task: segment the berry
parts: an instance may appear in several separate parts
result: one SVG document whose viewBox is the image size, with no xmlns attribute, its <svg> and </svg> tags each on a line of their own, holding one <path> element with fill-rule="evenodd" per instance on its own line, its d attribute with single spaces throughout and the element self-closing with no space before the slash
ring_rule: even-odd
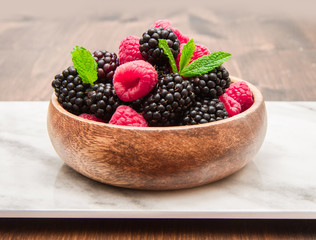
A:
<svg viewBox="0 0 316 240">
<path fill-rule="evenodd" d="M 189 79 L 193 85 L 195 93 L 198 97 L 211 99 L 220 97 L 230 85 L 231 80 L 230 80 L 228 71 L 222 66 L 220 66 L 209 72 L 209 73 L 190 78 Z"/>
<path fill-rule="evenodd" d="M 220 101 L 224 103 L 226 111 L 228 112 L 228 116 L 231 117 L 240 113 L 241 111 L 241 107 L 240 103 L 235 100 L 231 97 L 226 94 L 228 93 L 223 93 L 219 98 Z"/>
<path fill-rule="evenodd" d="M 246 83 L 242 81 L 240 81 L 233 83 L 226 91 L 227 95 L 231 97 L 241 104 L 241 112 L 242 112 L 248 109 L 253 103 L 254 102 L 253 98 L 252 93 L 249 87 Z"/>
<path fill-rule="evenodd" d="M 130 107 L 136 111 L 136 112 L 141 113 L 142 113 L 143 109 L 143 104 L 142 106 L 143 100 L 145 98 L 141 98 L 133 101 L 125 102 L 124 103 L 124 104 Z"/>
<path fill-rule="evenodd" d="M 138 113 L 133 109 L 129 107 L 124 105 L 120 105 L 116 110 L 111 119 L 109 122 L 111 124 L 122 125 L 127 126 L 142 127 L 146 127 L 148 126 L 146 121 L 143 116 L 139 113 Z"/>
<path fill-rule="evenodd" d="M 120 101 L 116 93 L 112 84 L 110 83 L 100 83 L 93 85 L 91 88 L 87 89 L 87 95 L 85 99 L 86 103 L 89 108 L 90 111 L 95 114 L 97 118 L 103 119 L 104 121 L 108 121 L 111 117 L 114 112 L 115 112 L 116 108 L 120 105 Z"/>
<path fill-rule="evenodd" d="M 77 72 L 77 70 L 73 67 L 69 67 L 60 74 L 56 75 L 52 83 L 52 87 L 55 89 L 55 94 L 57 98 L 59 103 L 61 104 L 63 108 L 72 113 L 78 115 L 82 113 L 88 112 L 88 109 L 85 103 L 84 99 L 85 95 L 85 90 L 91 85 L 83 83 Z"/>
<path fill-rule="evenodd" d="M 195 103 L 190 109 L 185 112 L 184 117 L 181 123 L 181 125 L 192 125 L 206 123 L 220 120 L 228 118 L 228 114 L 226 110 L 225 109 L 224 104 L 217 99 L 215 98 L 216 99 L 208 100 L 207 99 L 201 100 L 201 99 L 195 102 Z"/>
<path fill-rule="evenodd" d="M 119 63 L 122 64 L 126 63 L 127 62 L 138 60 L 144 60 L 139 49 L 139 38 L 135 36 L 128 36 L 122 40 L 119 46 L 119 54 L 118 52 L 119 58 Z"/>
<path fill-rule="evenodd" d="M 165 29 L 170 28 L 177 36 L 177 37 L 182 45 L 182 43 L 187 43 L 189 41 L 189 37 L 186 36 L 182 34 L 181 33 L 179 30 L 173 27 L 172 26 L 169 20 L 158 20 L 152 24 L 150 28 L 154 28 L 163 27 Z"/>
<path fill-rule="evenodd" d="M 166 39 L 166 40 L 173 55 L 175 59 L 179 53 L 180 43 L 176 34 L 169 28 L 165 29 L 161 27 L 157 28 L 152 28 L 143 34 L 139 41 L 140 45 L 139 49 L 144 59 L 154 65 L 162 66 L 163 65 L 169 65 L 169 61 L 168 57 L 164 53 L 163 49 L 159 48 L 158 43 L 159 45 L 159 39 Z"/>
<path fill-rule="evenodd" d="M 174 28 L 173 29 L 174 33 L 176 34 L 180 42 L 180 44 L 183 43 L 185 44 L 186 43 L 190 40 L 189 37 L 182 34 L 181 33 L 178 29 Z"/>
<path fill-rule="evenodd" d="M 98 81 L 95 83 L 111 83 L 113 78 L 114 73 L 116 69 L 119 65 L 119 60 L 117 57 L 116 53 L 111 53 L 107 51 L 101 50 L 93 52 L 93 56 L 94 58 L 97 63 Z"/>
<path fill-rule="evenodd" d="M 190 63 L 199 58 L 205 55 L 209 55 L 210 53 L 210 51 L 204 46 L 200 44 L 195 44 L 195 50 L 191 59 L 189 63 Z M 177 57 L 176 59 L 176 63 L 179 70 L 179 68 L 180 58 L 182 54 L 182 52 L 183 46 L 186 44 L 181 44 L 180 47 L 180 52 Z"/>
<path fill-rule="evenodd" d="M 172 26 L 170 21 L 166 19 L 162 20 L 158 20 L 153 23 L 150 27 L 151 28 L 157 28 L 161 27 L 165 29 L 169 28 L 172 29 Z"/>
<path fill-rule="evenodd" d="M 166 65 L 162 66 L 155 66 L 155 68 L 158 74 L 158 79 L 160 79 L 166 75 L 173 72 L 172 71 L 172 70 L 170 66 Z"/>
<path fill-rule="evenodd" d="M 178 73 L 172 73 L 165 76 L 158 80 L 158 84 L 156 86 L 144 100 L 143 105 L 143 115 L 146 120 L 150 126 L 168 126 L 177 125 L 178 119 L 192 104 L 195 99 L 195 95 L 193 91 L 193 87 L 188 80 L 184 80 Z"/>
<path fill-rule="evenodd" d="M 158 75 L 154 67 L 149 63 L 142 60 L 136 60 L 138 61 L 128 62 L 119 66 L 116 71 L 113 80 L 114 87 L 117 94 L 120 99 L 124 101 L 133 101 L 143 97 L 149 93 L 153 89 L 156 84 L 158 80 Z"/>
<path fill-rule="evenodd" d="M 85 119 L 99 122 L 104 122 L 103 120 L 96 117 L 95 115 L 91 114 L 84 113 L 78 116 L 81 117 Z"/>
</svg>

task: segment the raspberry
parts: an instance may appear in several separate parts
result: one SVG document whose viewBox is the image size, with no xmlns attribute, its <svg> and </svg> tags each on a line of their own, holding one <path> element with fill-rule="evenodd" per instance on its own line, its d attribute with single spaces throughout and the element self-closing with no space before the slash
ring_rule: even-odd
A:
<svg viewBox="0 0 316 240">
<path fill-rule="evenodd" d="M 224 103 L 226 111 L 228 112 L 228 116 L 231 117 L 240 113 L 241 111 L 241 107 L 240 103 L 235 100 L 231 97 L 225 93 L 219 97 L 219 100 Z"/>
<path fill-rule="evenodd" d="M 119 63 L 122 64 L 126 63 L 127 62 L 138 60 L 144 60 L 139 49 L 139 40 L 141 39 L 135 36 L 128 36 L 122 40 L 119 46 Z"/>
<path fill-rule="evenodd" d="M 172 26 L 170 22 L 171 21 L 164 19 L 166 20 L 158 20 L 153 23 L 150 28 L 154 28 L 163 27 L 165 29 L 170 28 L 176 34 L 178 39 L 179 39 L 180 43 L 187 43 L 189 41 L 189 37 L 186 36 L 182 34 L 181 33 L 179 30 L 173 27 Z"/>
<path fill-rule="evenodd" d="M 252 93 L 249 87 L 246 83 L 242 81 L 238 81 L 230 85 L 230 87 L 226 89 L 226 91 L 227 95 L 231 97 L 235 100 L 240 103 L 241 107 L 241 112 L 245 111 L 246 110 L 252 105 L 254 101 L 253 98 Z"/>
<path fill-rule="evenodd" d="M 174 28 L 172 28 L 174 32 L 177 36 L 181 44 L 182 43 L 187 43 L 189 41 L 189 37 L 182 34 L 181 33 L 178 29 Z"/>
<path fill-rule="evenodd" d="M 133 109 L 129 107 L 124 105 L 120 105 L 116 110 L 111 119 L 109 122 L 111 124 L 122 125 L 127 126 L 142 127 L 146 127 L 148 126 L 146 121 L 142 115 L 138 113 Z"/>
<path fill-rule="evenodd" d="M 119 66 L 116 70 L 113 80 L 114 87 L 117 95 L 120 99 L 127 102 L 136 100 L 143 97 L 149 93 L 153 89 L 156 84 L 158 80 L 158 75 L 154 67 L 149 63 L 145 61 L 141 60 L 137 60 L 132 62 L 128 62 Z"/>
<path fill-rule="evenodd" d="M 171 28 L 172 28 L 171 22 L 169 20 L 165 19 L 163 20 L 158 20 L 153 23 L 150 27 L 150 28 L 154 28 L 163 27 L 164 29 Z"/>
<path fill-rule="evenodd" d="M 204 46 L 200 44 L 195 44 L 195 50 L 191 59 L 189 63 L 190 63 L 199 58 L 205 55 L 207 55 L 211 54 L 209 50 Z M 185 43 L 182 43 L 180 46 L 180 53 L 177 55 L 176 62 L 178 69 L 179 69 L 180 58 L 182 53 L 183 45 L 184 47 Z"/>
<path fill-rule="evenodd" d="M 88 114 L 84 113 L 78 116 L 81 117 L 85 119 L 99 122 L 104 122 L 102 119 L 98 118 L 93 114 Z"/>
</svg>

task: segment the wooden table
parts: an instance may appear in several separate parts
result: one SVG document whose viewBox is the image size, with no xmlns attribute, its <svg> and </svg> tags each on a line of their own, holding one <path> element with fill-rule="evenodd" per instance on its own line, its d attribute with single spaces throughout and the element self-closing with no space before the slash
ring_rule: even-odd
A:
<svg viewBox="0 0 316 240">
<path fill-rule="evenodd" d="M 106 1 L 96 0 L 89 3 L 85 1 L 56 1 L 46 2 L 38 0 L 23 1 L 9 1 L 0 8 L 0 101 L 15 100 L 48 100 L 52 93 L 50 85 L 53 77 L 71 64 L 70 50 L 76 45 L 81 45 L 92 51 L 99 49 L 117 52 L 120 40 L 129 35 L 140 36 L 155 20 L 167 18 L 185 34 L 214 51 L 222 50 L 232 53 L 233 58 L 224 65 L 232 75 L 242 78 L 256 85 L 262 92 L 266 100 L 293 100 L 316 101 L 316 16 L 314 12 L 316 4 L 307 0 L 294 2 L 284 1 L 268 1 L 257 3 L 250 0 L 214 2 L 194 1 L 194 5 L 189 1 L 173 2 L 164 0 L 158 1 Z M 316 220 L 308 220 L 173 220 L 169 219 L 153 220 L 140 219 L 134 220 L 114 219 L 0 219 L 0 239 L 99 239 L 105 237 L 112 239 L 176 239 L 180 238 L 209 239 L 241 238 L 246 239 L 316 239 Z"/>
</svg>

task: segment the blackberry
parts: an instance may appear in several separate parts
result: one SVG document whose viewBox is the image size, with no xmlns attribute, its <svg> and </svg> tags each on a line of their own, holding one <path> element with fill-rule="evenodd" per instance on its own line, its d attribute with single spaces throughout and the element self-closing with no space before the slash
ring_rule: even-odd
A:
<svg viewBox="0 0 316 240">
<path fill-rule="evenodd" d="M 116 94 L 115 90 L 114 89 L 113 84 L 109 83 L 97 83 L 87 90 L 87 95 L 85 99 L 86 103 L 89 108 L 89 110 L 97 116 L 97 117 L 102 119 L 106 121 L 109 121 L 112 115 L 120 104 L 120 100 Z"/>
<path fill-rule="evenodd" d="M 144 100 L 143 105 L 143 115 L 146 120 L 150 126 L 168 126 L 177 125 L 178 119 L 192 104 L 195 99 L 195 95 L 193 91 L 193 87 L 188 80 L 184 80 L 178 73 L 171 73 L 159 79 L 157 84 L 153 90 L 148 94 Z"/>
<path fill-rule="evenodd" d="M 159 45 L 159 39 L 166 39 L 175 60 L 180 50 L 180 42 L 178 39 L 176 34 L 169 28 L 165 29 L 161 27 L 158 28 L 152 28 L 143 34 L 139 41 L 140 45 L 139 49 L 144 59 L 151 63 L 152 65 L 156 65 L 160 66 L 165 65 L 169 65 L 169 61 L 167 56 L 164 53 L 163 49 L 159 48 L 158 43 Z"/>
<path fill-rule="evenodd" d="M 194 91 L 197 96 L 202 98 L 206 98 L 210 99 L 217 98 L 222 95 L 225 91 L 225 89 L 229 87 L 230 85 L 231 80 L 230 80 L 228 71 L 222 66 L 220 66 L 206 74 L 200 75 L 195 77 L 189 78 L 194 87 Z"/>
<path fill-rule="evenodd" d="M 160 79 L 166 75 L 170 73 L 171 73 L 171 69 L 169 65 L 157 66 L 156 64 L 155 68 L 158 74 L 158 78 Z"/>
<path fill-rule="evenodd" d="M 55 94 L 57 98 L 59 103 L 63 106 L 63 108 L 72 113 L 78 115 L 82 113 L 88 113 L 88 108 L 85 103 L 84 99 L 85 95 L 85 91 L 90 85 L 82 82 L 82 81 L 78 74 L 76 69 L 73 67 L 69 67 L 60 74 L 56 75 L 54 80 L 52 82 L 52 86 L 55 90 Z"/>
<path fill-rule="evenodd" d="M 119 65 L 119 60 L 116 54 L 117 53 L 111 53 L 107 51 L 103 50 L 98 50 L 100 51 L 94 51 L 93 56 L 98 65 L 97 69 L 98 75 L 98 79 L 96 83 L 112 83 L 114 73 L 116 69 Z"/>
<path fill-rule="evenodd" d="M 143 111 L 143 104 L 144 98 L 141 98 L 136 100 L 128 102 L 123 102 L 123 104 L 128 106 L 132 108 L 139 113 L 142 113 Z"/>
<path fill-rule="evenodd" d="M 220 120 L 228 118 L 228 114 L 225 108 L 224 104 L 217 99 L 215 98 L 216 99 L 209 100 L 205 99 L 203 100 L 201 99 L 196 101 L 192 107 L 188 110 L 187 110 L 181 123 L 181 125 L 190 125 L 206 123 Z"/>
</svg>

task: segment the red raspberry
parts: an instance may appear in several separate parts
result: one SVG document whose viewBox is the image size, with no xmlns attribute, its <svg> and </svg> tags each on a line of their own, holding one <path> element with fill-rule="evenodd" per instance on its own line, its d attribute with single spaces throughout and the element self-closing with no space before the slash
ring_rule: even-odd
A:
<svg viewBox="0 0 316 240">
<path fill-rule="evenodd" d="M 186 43 L 190 40 L 188 36 L 182 34 L 178 29 L 174 28 L 172 28 L 173 31 L 177 36 L 181 44 L 182 43 Z"/>
<path fill-rule="evenodd" d="M 178 39 L 179 39 L 180 43 L 187 43 L 189 41 L 189 37 L 186 36 L 182 34 L 181 33 L 179 30 L 173 27 L 172 26 L 170 21 L 165 19 L 166 20 L 158 20 L 153 23 L 150 28 L 154 28 L 163 27 L 164 29 L 169 28 L 176 34 Z"/>
<path fill-rule="evenodd" d="M 225 93 L 229 96 L 236 100 L 236 101 L 240 103 L 241 107 L 241 112 L 245 111 L 246 110 L 252 105 L 254 101 L 253 98 L 252 93 L 249 87 L 246 83 L 242 81 L 238 81 L 230 85 L 230 87 L 226 89 Z"/>
<path fill-rule="evenodd" d="M 195 50 L 191 59 L 189 63 L 190 63 L 199 58 L 205 55 L 207 55 L 211 54 L 209 50 L 204 46 L 200 44 L 195 44 Z M 180 52 L 177 56 L 176 61 L 177 66 L 179 69 L 179 64 L 182 50 L 185 44 L 186 43 L 184 43 L 180 45 Z"/>
<path fill-rule="evenodd" d="M 79 117 L 89 120 L 100 122 L 106 122 L 102 120 L 103 119 L 97 118 L 94 114 L 90 114 L 84 113 L 80 115 L 79 116 Z"/>
<path fill-rule="evenodd" d="M 224 93 L 219 98 L 220 101 L 224 103 L 226 111 L 228 112 L 228 116 L 231 117 L 240 113 L 241 111 L 241 107 L 240 103 L 235 100 L 231 97 Z"/>
<path fill-rule="evenodd" d="M 120 105 L 116 110 L 109 122 L 111 124 L 122 125 L 126 126 L 143 127 L 147 127 L 148 125 L 146 121 L 143 116 L 130 107 L 124 105 Z"/>
<path fill-rule="evenodd" d="M 138 60 L 144 60 L 139 49 L 139 38 L 135 36 L 128 36 L 121 41 L 119 47 L 119 63 L 122 64 L 126 63 L 127 62 Z"/>
<path fill-rule="evenodd" d="M 164 20 L 158 20 L 153 23 L 150 27 L 150 28 L 154 28 L 163 27 L 164 29 L 169 28 L 173 27 L 172 26 L 170 21 L 166 19 L 162 19 Z"/>
<path fill-rule="evenodd" d="M 128 62 L 119 66 L 116 70 L 113 79 L 113 84 L 117 95 L 121 100 L 126 101 L 132 101 L 136 100 L 145 96 L 153 89 L 156 84 L 158 80 L 158 76 L 157 72 L 153 66 L 148 62 L 141 60 L 135 60 L 137 61 Z"/>
</svg>

